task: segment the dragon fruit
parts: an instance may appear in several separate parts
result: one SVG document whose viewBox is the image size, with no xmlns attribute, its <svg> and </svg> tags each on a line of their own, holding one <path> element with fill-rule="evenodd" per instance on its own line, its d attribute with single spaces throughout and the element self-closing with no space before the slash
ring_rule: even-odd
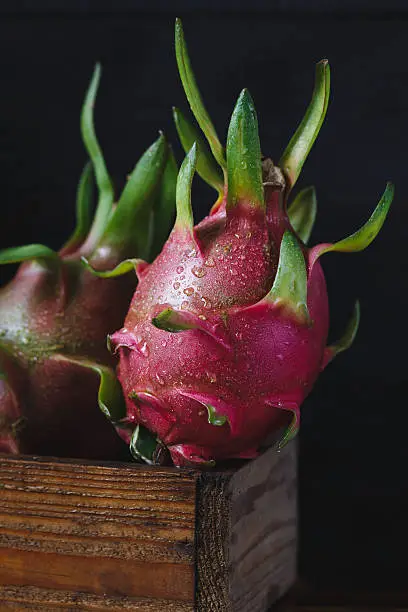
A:
<svg viewBox="0 0 408 612">
<path fill-rule="evenodd" d="M 83 264 L 84 257 L 96 269 L 114 266 L 124 258 L 136 255 L 147 258 L 154 257 L 160 249 L 173 223 L 177 166 L 173 155 L 162 134 L 144 154 L 130 175 L 119 199 L 115 204 L 113 188 L 94 129 L 93 109 L 100 78 L 100 66 L 97 65 L 82 108 L 81 129 L 84 143 L 90 158 L 80 179 L 77 195 L 77 226 L 72 236 L 58 253 L 45 246 L 36 244 L 0 251 L 0 264 L 22 262 L 16 275 L 0 292 L 0 452 L 99 458 L 120 458 L 127 449 L 98 407 L 98 383 L 100 405 L 120 388 L 112 369 L 113 359 L 106 348 L 106 335 L 122 323 L 134 290 L 134 280 L 130 275 L 114 279 L 96 278 Z M 92 216 L 93 174 L 99 191 L 97 206 Z"/>
<path fill-rule="evenodd" d="M 319 259 L 324 253 L 360 251 L 370 244 L 382 226 L 393 197 L 393 186 L 388 184 L 380 202 L 365 225 L 349 237 L 338 242 L 306 247 L 316 208 L 313 188 L 302 191 L 287 211 L 287 200 L 322 124 L 328 105 L 330 72 L 326 59 L 317 64 L 313 96 L 305 115 L 277 165 L 261 155 L 256 112 L 250 95 L 246 89 L 239 96 L 229 126 L 225 151 L 200 97 L 188 55 L 180 20 L 176 21 L 176 55 L 181 79 L 193 113 L 208 142 L 209 149 L 196 128 L 175 108 L 174 113 L 181 142 L 187 153 L 177 178 L 175 225 L 161 253 L 150 265 L 136 261 L 138 285 L 123 327 L 109 338 L 112 351 L 119 355 L 118 376 L 125 394 L 127 413 L 118 430 L 136 458 L 153 463 L 161 461 L 168 451 L 175 466 L 212 466 L 216 461 L 254 457 L 276 436 L 279 449 L 299 430 L 300 406 L 322 370 L 336 355 L 351 345 L 360 319 L 358 302 L 344 335 L 338 343 L 327 346 L 329 311 L 325 279 Z M 218 191 L 218 197 L 207 217 L 194 227 L 190 190 L 195 171 Z"/>
</svg>

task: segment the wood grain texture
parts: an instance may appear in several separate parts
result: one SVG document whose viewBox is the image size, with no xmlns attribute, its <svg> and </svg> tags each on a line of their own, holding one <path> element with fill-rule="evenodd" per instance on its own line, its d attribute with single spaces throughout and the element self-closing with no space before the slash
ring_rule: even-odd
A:
<svg viewBox="0 0 408 612">
<path fill-rule="evenodd" d="M 245 463 L 240 468 L 206 473 L 183 469 L 155 468 L 125 464 L 78 463 L 73 461 L 22 457 L 0 457 L 0 610 L 90 610 L 102 612 L 110 610 L 229 612 L 264 612 L 293 583 L 296 552 L 295 446 L 291 444 L 280 454 L 270 450 L 254 461 Z"/>
<path fill-rule="evenodd" d="M 4 600 L 5 587 L 20 587 L 20 597 L 26 587 L 63 594 L 61 601 L 76 601 L 79 592 L 82 596 L 145 598 L 147 611 L 160 600 L 168 600 L 184 604 L 173 609 L 186 610 L 185 603 L 194 601 L 195 476 L 193 472 L 120 465 L 114 466 L 3 458 L 0 462 L 0 595 Z"/>
<path fill-rule="evenodd" d="M 227 490 L 232 474 L 202 474 L 199 478 L 197 496 L 197 522 L 196 541 L 197 561 L 196 584 L 196 608 L 201 611 L 217 612 L 222 610 L 226 612 L 230 611 L 229 574 L 230 510 L 231 510 L 230 497 L 226 495 Z"/>
</svg>

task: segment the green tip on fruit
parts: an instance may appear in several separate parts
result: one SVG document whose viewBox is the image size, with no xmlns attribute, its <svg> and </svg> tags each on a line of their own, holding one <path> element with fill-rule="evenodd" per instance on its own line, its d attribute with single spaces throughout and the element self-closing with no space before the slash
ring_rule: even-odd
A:
<svg viewBox="0 0 408 612">
<path fill-rule="evenodd" d="M 46 267 L 54 268 L 60 261 L 58 254 L 47 246 L 39 244 L 33 244 L 24 246 L 8 248 L 0 251 L 0 264 L 4 264 L 21 263 L 25 261 L 35 260 Z"/>
<path fill-rule="evenodd" d="M 115 423 L 126 417 L 126 408 L 121 386 L 114 372 L 110 367 L 101 365 L 101 364 L 84 359 L 72 357 L 60 354 L 53 354 L 51 359 L 57 361 L 69 363 L 77 366 L 92 370 L 99 375 L 100 383 L 98 393 L 98 403 L 99 407 L 104 414 L 111 422 Z"/>
<path fill-rule="evenodd" d="M 314 226 L 317 212 L 317 205 L 316 192 L 314 187 L 307 187 L 299 192 L 289 207 L 287 212 L 291 225 L 304 244 L 307 244 Z"/>
<path fill-rule="evenodd" d="M 153 214 L 155 199 L 167 158 L 167 145 L 165 137 L 162 133 L 157 140 L 147 149 L 138 162 L 129 177 L 115 209 L 96 248 L 109 246 L 115 250 L 116 255 L 121 254 L 125 255 L 136 253 L 144 259 L 148 259 L 152 245 L 153 233 Z"/>
<path fill-rule="evenodd" d="M 180 229 L 183 228 L 187 229 L 191 232 L 193 231 L 194 223 L 191 199 L 191 188 L 197 160 L 197 149 L 195 142 L 186 156 L 182 164 L 177 178 L 176 197 L 176 221 L 175 226 Z"/>
<path fill-rule="evenodd" d="M 345 331 L 341 338 L 334 344 L 329 346 L 328 348 L 332 353 L 333 357 L 342 352 L 350 348 L 354 341 L 357 333 L 360 321 L 360 306 L 359 301 L 356 301 L 354 308 L 353 313 L 348 323 Z"/>
<path fill-rule="evenodd" d="M 300 422 L 300 415 L 299 408 L 294 408 L 290 410 L 293 414 L 292 419 L 289 425 L 286 429 L 277 446 L 277 452 L 281 451 L 286 445 L 289 441 L 296 437 L 299 430 Z"/>
<path fill-rule="evenodd" d="M 389 182 L 377 206 L 368 221 L 358 230 L 350 236 L 338 242 L 330 244 L 323 244 L 315 246 L 310 252 L 310 267 L 312 267 L 316 260 L 323 254 L 329 252 L 356 252 L 364 250 L 376 237 L 384 223 L 394 196 L 394 188 L 393 184 Z"/>
<path fill-rule="evenodd" d="M 111 270 L 98 270 L 91 266 L 88 260 L 84 257 L 85 256 L 81 257 L 81 261 L 85 268 L 95 276 L 102 278 L 113 278 L 121 276 L 128 273 L 130 271 L 135 271 L 140 264 L 145 264 L 144 260 L 140 259 L 130 259 L 124 260 Z"/>
<path fill-rule="evenodd" d="M 322 60 L 316 66 L 315 84 L 312 99 L 302 120 L 281 158 L 279 165 L 286 175 L 288 182 L 288 188 L 291 189 L 296 182 L 313 144 L 319 132 L 327 111 L 330 91 L 330 68 L 327 60 Z"/>
<path fill-rule="evenodd" d="M 178 172 L 178 166 L 172 148 L 168 144 L 167 151 L 167 157 L 157 194 L 153 208 L 153 234 L 149 260 L 153 261 L 161 251 L 171 229 L 174 224 L 176 195 L 176 188 Z"/>
<path fill-rule="evenodd" d="M 246 201 L 259 208 L 264 207 L 264 199 L 262 177 L 261 152 L 258 130 L 258 123 L 254 104 L 248 90 L 244 89 L 239 97 L 233 112 L 229 127 L 227 141 L 228 202 L 226 208 L 232 208 L 241 201 Z"/>
<path fill-rule="evenodd" d="M 95 215 L 88 240 L 90 245 L 94 244 L 98 239 L 103 231 L 110 216 L 114 198 L 114 192 L 112 183 L 106 167 L 101 148 L 97 139 L 94 126 L 94 107 L 100 80 L 101 72 L 101 67 L 98 62 L 95 67 L 91 82 L 87 91 L 82 109 L 81 118 L 81 130 L 82 136 L 85 146 L 93 165 L 97 185 L 99 192 L 99 197 Z"/>
<path fill-rule="evenodd" d="M 280 249 L 280 254 L 277 272 L 272 288 L 266 298 L 267 301 L 277 305 L 282 305 L 293 314 L 298 321 L 302 323 L 309 323 L 310 319 L 307 304 L 307 273 L 304 255 L 296 237 L 291 232 L 287 230 L 283 236 Z"/>
<path fill-rule="evenodd" d="M 203 180 L 217 191 L 222 196 L 224 187 L 224 182 L 222 173 L 214 157 L 203 138 L 202 139 L 199 132 L 195 127 L 182 113 L 179 109 L 173 107 L 173 117 L 180 140 L 185 152 L 188 153 L 195 141 L 197 146 L 197 163 L 196 170 Z"/>
<path fill-rule="evenodd" d="M 214 426 L 215 426 L 219 427 L 224 425 L 228 420 L 226 416 L 224 415 L 220 415 L 215 408 L 215 407 L 209 404 L 205 404 L 206 410 L 207 408 L 208 418 L 208 423 Z"/>
<path fill-rule="evenodd" d="M 151 322 L 157 328 L 168 332 L 175 333 L 190 330 L 197 330 L 210 336 L 226 350 L 230 350 L 230 345 L 229 340 L 225 333 L 224 327 L 219 324 L 215 324 L 207 319 L 186 310 L 178 310 L 168 307 L 163 310 L 154 317 Z"/>
<path fill-rule="evenodd" d="M 340 353 L 350 348 L 354 341 L 359 327 L 360 319 L 360 306 L 359 301 L 356 301 L 352 315 L 342 336 L 338 341 L 326 347 L 321 368 L 322 370 Z"/>
<path fill-rule="evenodd" d="M 152 319 L 152 323 L 156 328 L 173 333 L 175 333 L 187 330 L 197 328 L 188 317 L 182 315 L 184 314 L 171 308 L 167 308 Z"/>
<path fill-rule="evenodd" d="M 156 437 L 147 429 L 138 423 L 133 432 L 129 446 L 129 449 L 133 457 L 136 461 L 145 463 L 152 465 L 156 463 L 155 459 L 159 443 Z"/>
<path fill-rule="evenodd" d="M 214 127 L 202 100 L 191 65 L 185 40 L 181 20 L 177 18 L 175 24 L 175 42 L 176 58 L 179 72 L 185 93 L 194 116 L 197 122 L 207 139 L 213 154 L 218 163 L 222 168 L 226 168 L 225 154 Z"/>
<path fill-rule="evenodd" d="M 76 202 L 76 226 L 72 235 L 63 247 L 64 254 L 78 248 L 86 239 L 92 224 L 93 185 L 93 171 L 92 164 L 89 160 L 84 167 L 78 184 Z"/>
</svg>

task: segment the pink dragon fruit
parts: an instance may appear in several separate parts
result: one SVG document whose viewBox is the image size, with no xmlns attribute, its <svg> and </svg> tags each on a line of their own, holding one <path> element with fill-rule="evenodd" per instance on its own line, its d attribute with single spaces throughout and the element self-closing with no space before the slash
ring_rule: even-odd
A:
<svg viewBox="0 0 408 612">
<path fill-rule="evenodd" d="M 337 344 L 326 347 L 329 317 L 325 279 L 319 260 L 321 254 L 333 251 L 360 251 L 376 237 L 384 221 L 393 197 L 393 187 L 389 183 L 377 207 L 365 225 L 351 236 L 338 242 L 306 247 L 315 209 L 313 189 L 301 192 L 287 213 L 286 202 L 324 120 L 329 98 L 329 66 L 325 60 L 317 64 L 313 97 L 304 117 L 277 166 L 261 156 L 256 113 L 248 91 L 242 91 L 232 115 L 225 153 L 202 102 L 190 65 L 180 21 L 176 21 L 176 53 L 181 79 L 193 113 L 209 144 L 210 152 L 195 128 L 175 109 L 175 118 L 181 141 L 188 153 L 178 174 L 176 196 L 177 215 L 174 227 L 162 251 L 151 265 L 138 261 L 136 270 L 139 282 L 123 327 L 109 338 L 111 347 L 120 359 L 118 374 L 126 399 L 127 415 L 118 431 L 129 444 L 134 456 L 154 463 L 162 456 L 161 449 L 167 448 L 175 465 L 212 465 L 218 460 L 255 457 L 270 437 L 280 432 L 279 448 L 298 431 L 300 406 L 322 370 L 333 357 L 351 344 L 357 330 L 359 317 L 358 303 L 344 336 Z M 194 227 L 191 203 L 191 185 L 195 170 L 218 191 L 219 196 L 208 217 Z"/>
<path fill-rule="evenodd" d="M 86 269 L 81 261 L 85 256 L 95 268 L 112 267 L 123 259 L 136 254 L 148 258 L 159 251 L 173 223 L 177 165 L 164 137 L 160 136 L 142 157 L 131 174 L 118 202 L 114 204 L 114 192 L 94 130 L 93 121 L 93 108 L 100 77 L 100 68 L 98 64 L 86 96 L 81 117 L 82 136 L 91 161 L 85 168 L 77 191 L 77 228 L 59 254 L 44 246 L 36 244 L 0 251 L 0 263 L 23 262 L 13 280 L 0 291 L 0 451 L 5 452 L 100 458 L 117 458 L 128 452 L 112 426 L 98 408 L 98 384 L 100 380 L 99 402 L 102 407 L 119 385 L 112 369 L 112 357 L 106 349 L 106 335 L 122 323 L 134 289 L 134 280 L 130 275 L 114 279 L 97 278 Z M 91 215 L 93 173 L 99 190 L 99 198 L 93 220 Z"/>
</svg>

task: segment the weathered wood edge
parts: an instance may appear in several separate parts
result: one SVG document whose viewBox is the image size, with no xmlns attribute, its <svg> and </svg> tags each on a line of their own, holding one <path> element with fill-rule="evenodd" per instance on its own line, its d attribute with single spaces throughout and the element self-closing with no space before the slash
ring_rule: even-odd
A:
<svg viewBox="0 0 408 612">
<path fill-rule="evenodd" d="M 196 502 L 196 524 L 195 539 L 196 563 L 195 610 L 199 612 L 231 612 L 231 607 L 229 593 L 229 545 L 231 529 L 231 492 L 227 489 L 234 472 L 228 470 L 224 472 L 202 473 L 197 475 Z"/>
<path fill-rule="evenodd" d="M 293 441 L 279 454 L 272 447 L 255 460 L 242 464 L 237 470 L 226 470 L 197 474 L 196 529 L 196 593 L 195 609 L 199 612 L 254 612 L 266 610 L 288 591 L 296 580 L 297 562 L 297 444 Z M 247 571 L 254 562 L 257 571 Z"/>
</svg>

